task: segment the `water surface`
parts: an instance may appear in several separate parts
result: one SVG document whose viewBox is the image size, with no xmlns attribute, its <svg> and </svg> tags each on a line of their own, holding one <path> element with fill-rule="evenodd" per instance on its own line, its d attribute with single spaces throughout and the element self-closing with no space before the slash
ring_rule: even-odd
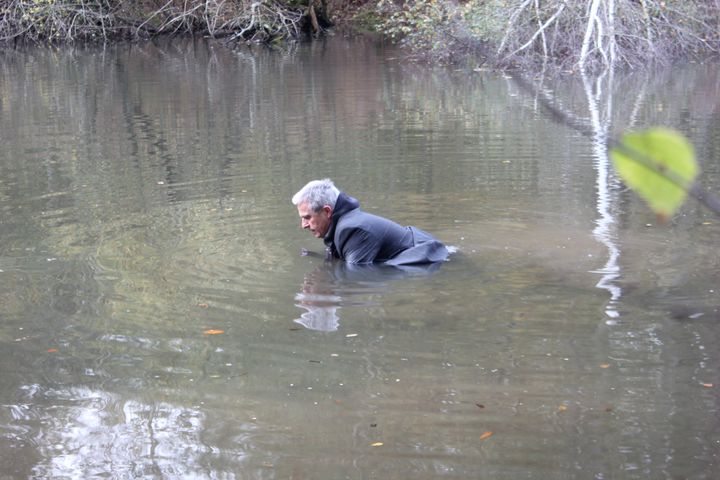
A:
<svg viewBox="0 0 720 480">
<path fill-rule="evenodd" d="M 277 51 L 234 51 L 197 39 L 85 49 L 13 49 L 0 51 L 0 457 L 3 478 L 598 478 L 714 478 L 720 452 L 718 294 L 720 220 L 691 201 L 664 226 L 616 178 L 604 154 L 603 139 L 627 129 L 659 124 L 682 130 L 696 145 L 704 188 L 717 192 L 720 186 L 720 82 L 716 66 L 690 65 L 670 71 L 609 76 L 596 80 L 569 77 L 545 80 L 541 88 L 571 112 L 589 121 L 597 134 L 593 140 L 549 121 L 536 100 L 503 75 L 429 68 L 406 63 L 399 52 L 369 40 L 337 38 Z M 289 199 L 308 179 L 330 177 L 368 210 L 429 231 L 459 251 L 432 273 L 349 268 L 298 254 L 303 248 L 320 251 L 321 243 L 303 231 Z"/>
</svg>

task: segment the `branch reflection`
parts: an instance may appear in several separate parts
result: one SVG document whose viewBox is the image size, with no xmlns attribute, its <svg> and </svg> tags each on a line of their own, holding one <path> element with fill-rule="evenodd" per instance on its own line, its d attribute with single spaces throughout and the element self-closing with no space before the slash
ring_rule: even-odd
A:
<svg viewBox="0 0 720 480">
<path fill-rule="evenodd" d="M 605 322 L 612 325 L 620 315 L 617 306 L 622 295 L 622 289 L 618 282 L 621 276 L 619 260 L 621 253 L 618 241 L 616 213 L 618 201 L 619 183 L 610 167 L 608 151 L 608 142 L 612 121 L 614 73 L 612 68 L 598 77 L 593 88 L 589 78 L 583 73 L 582 78 L 587 99 L 593 133 L 593 151 L 595 155 L 597 210 L 599 217 L 595 220 L 596 226 L 592 232 L 594 237 L 607 248 L 608 258 L 604 266 L 592 272 L 603 275 L 595 287 L 609 291 L 610 299 L 606 305 L 605 312 L 610 319 Z M 605 85 L 606 93 L 602 90 Z"/>
</svg>

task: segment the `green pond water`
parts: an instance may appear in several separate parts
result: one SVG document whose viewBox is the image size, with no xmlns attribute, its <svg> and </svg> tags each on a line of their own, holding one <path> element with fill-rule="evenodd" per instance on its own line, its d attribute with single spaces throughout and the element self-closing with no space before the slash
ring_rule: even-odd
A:
<svg viewBox="0 0 720 480">
<path fill-rule="evenodd" d="M 341 36 L 279 50 L 231 50 L 206 41 L 185 39 L 99 48 L 24 48 L 0 50 L 0 453 L 0 479 L 30 478 L 385 479 L 487 478 L 500 479 L 713 479 L 720 465 L 720 219 L 691 200 L 664 225 L 616 178 L 603 147 L 606 136 L 654 124 L 677 128 L 694 142 L 706 190 L 720 191 L 720 77 L 717 66 L 697 65 L 588 79 L 572 76 L 545 79 L 540 90 L 593 127 L 593 140 L 549 120 L 536 99 L 503 74 L 415 66 L 390 46 Z M 328 177 L 360 201 L 365 210 L 428 230 L 457 251 L 437 271 L 411 274 L 344 267 L 299 254 L 302 249 L 321 251 L 321 242 L 302 230 L 290 197 L 309 180 Z"/>
</svg>

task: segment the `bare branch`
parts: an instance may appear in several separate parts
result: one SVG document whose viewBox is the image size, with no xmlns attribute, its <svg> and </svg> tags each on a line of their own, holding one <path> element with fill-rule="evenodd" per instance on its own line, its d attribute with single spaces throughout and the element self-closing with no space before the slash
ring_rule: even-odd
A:
<svg viewBox="0 0 720 480">
<path fill-rule="evenodd" d="M 498 55 L 503 51 L 506 42 L 509 37 L 513 31 L 512 27 L 522 13 L 525 8 L 530 4 L 532 0 L 525 0 L 512 14 L 509 19 L 508 24 L 505 35 L 500 43 L 500 45 L 497 51 Z"/>
<path fill-rule="evenodd" d="M 592 0 L 589 11 L 586 30 L 582 44 L 578 65 L 582 71 L 585 67 L 586 61 L 590 46 L 590 42 L 596 22 L 597 16 L 597 12 L 601 0 Z"/>
<path fill-rule="evenodd" d="M 527 48 L 534 42 L 538 35 L 543 34 L 546 28 L 556 20 L 565 8 L 565 2 L 559 8 L 555 14 L 537 30 L 530 40 L 510 54 L 510 56 L 514 55 Z"/>
<path fill-rule="evenodd" d="M 156 16 L 164 11 L 169 5 L 173 3 L 174 0 L 169 0 L 165 5 L 156 11 L 141 23 L 136 29 L 136 36 L 138 36 L 139 30 L 142 28 L 151 20 Z"/>
</svg>

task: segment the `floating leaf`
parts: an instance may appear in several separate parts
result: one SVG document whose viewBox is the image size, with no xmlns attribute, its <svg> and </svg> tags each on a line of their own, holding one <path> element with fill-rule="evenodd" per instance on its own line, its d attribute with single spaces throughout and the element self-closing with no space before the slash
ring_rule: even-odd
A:
<svg viewBox="0 0 720 480">
<path fill-rule="evenodd" d="M 688 191 L 698 173 L 693 147 L 681 133 L 665 128 L 652 128 L 643 132 L 624 135 L 619 146 L 612 149 L 610 153 L 616 170 L 624 182 L 646 201 L 654 212 L 664 219 L 673 215 L 685 199 Z"/>
<path fill-rule="evenodd" d="M 711 383 L 702 383 L 701 385 L 706 388 L 713 388 L 714 385 Z"/>
<path fill-rule="evenodd" d="M 216 329 L 208 329 L 203 332 L 205 336 L 206 335 L 217 335 L 226 333 L 223 331 L 225 330 Z"/>
<path fill-rule="evenodd" d="M 490 438 L 493 434 L 493 432 L 491 431 L 485 431 L 479 438 L 481 441 Z"/>
<path fill-rule="evenodd" d="M 209 308 L 209 304 L 207 303 L 198 303 L 197 306 L 201 308 Z"/>
<path fill-rule="evenodd" d="M 568 407 L 564 405 L 560 405 L 558 408 L 559 413 L 560 412 L 563 412 L 567 410 Z"/>
<path fill-rule="evenodd" d="M 58 349 L 56 348 L 48 348 L 47 351 L 49 353 L 57 353 L 58 351 Z"/>
<path fill-rule="evenodd" d="M 385 444 L 382 442 L 374 442 L 373 444 L 372 442 L 370 446 L 375 447 L 383 446 Z"/>
<path fill-rule="evenodd" d="M 599 367 L 602 369 L 606 369 L 610 367 L 610 365 L 608 364 L 601 364 Z"/>
</svg>

